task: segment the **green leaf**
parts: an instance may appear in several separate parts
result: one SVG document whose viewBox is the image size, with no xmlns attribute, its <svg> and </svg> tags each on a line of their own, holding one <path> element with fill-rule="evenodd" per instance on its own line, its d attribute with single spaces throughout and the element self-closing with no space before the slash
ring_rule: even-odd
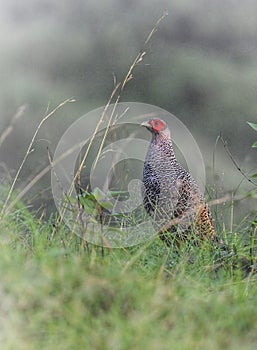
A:
<svg viewBox="0 0 257 350">
<path fill-rule="evenodd" d="M 257 124 L 255 124 L 257 123 L 247 122 L 250 127 L 256 131 L 257 131 Z"/>
<path fill-rule="evenodd" d="M 113 207 L 113 206 L 112 202 L 108 201 L 99 201 L 99 203 L 103 208 L 108 209 L 112 209 Z"/>
<path fill-rule="evenodd" d="M 251 178 L 257 178 L 257 174 L 253 174 L 252 176 L 251 174 Z"/>
<path fill-rule="evenodd" d="M 105 196 L 104 192 L 102 191 L 97 187 L 92 191 L 92 195 L 93 194 L 96 201 L 99 201 L 104 200 Z"/>
<path fill-rule="evenodd" d="M 95 201 L 95 198 L 93 194 L 86 191 L 83 191 L 82 194 L 79 195 L 79 198 L 84 198 L 86 200 L 90 200 Z"/>
<path fill-rule="evenodd" d="M 93 201 L 83 197 L 80 197 L 79 200 L 81 204 L 83 207 L 88 209 L 91 210 L 95 209 L 95 203 Z"/>
<path fill-rule="evenodd" d="M 257 142 L 256 142 L 251 146 L 254 148 L 256 148 L 257 146 Z"/>
<path fill-rule="evenodd" d="M 113 191 L 115 190 L 110 190 L 107 192 L 107 196 L 115 197 L 123 195 L 129 195 L 129 192 L 127 191 L 121 190 L 117 191 L 119 190 Z"/>
<path fill-rule="evenodd" d="M 98 211 L 95 207 L 93 208 L 89 206 L 86 206 L 86 204 L 83 208 L 83 209 L 86 214 L 92 216 L 90 217 L 94 217 L 98 215 Z"/>
</svg>

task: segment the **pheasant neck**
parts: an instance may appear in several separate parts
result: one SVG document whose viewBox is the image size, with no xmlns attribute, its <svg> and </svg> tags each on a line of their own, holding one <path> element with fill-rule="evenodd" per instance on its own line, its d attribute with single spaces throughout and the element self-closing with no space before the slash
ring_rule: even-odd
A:
<svg viewBox="0 0 257 350">
<path fill-rule="evenodd" d="M 165 159 L 169 159 L 169 163 L 171 161 L 173 165 L 178 162 L 177 161 L 173 148 L 173 144 L 171 138 L 166 136 L 166 135 L 157 134 L 153 134 L 151 143 L 150 148 L 152 147 L 159 155 L 160 159 L 162 159 L 162 161 L 165 161 Z"/>
</svg>

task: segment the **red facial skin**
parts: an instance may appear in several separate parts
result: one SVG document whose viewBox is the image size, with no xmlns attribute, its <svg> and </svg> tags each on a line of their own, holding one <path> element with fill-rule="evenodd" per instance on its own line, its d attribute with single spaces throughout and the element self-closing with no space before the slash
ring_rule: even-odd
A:
<svg viewBox="0 0 257 350">
<path fill-rule="evenodd" d="M 159 132 L 164 130 L 166 128 L 166 124 L 161 120 L 157 118 L 153 119 L 150 122 L 152 129 L 155 133 L 159 133 Z"/>
</svg>

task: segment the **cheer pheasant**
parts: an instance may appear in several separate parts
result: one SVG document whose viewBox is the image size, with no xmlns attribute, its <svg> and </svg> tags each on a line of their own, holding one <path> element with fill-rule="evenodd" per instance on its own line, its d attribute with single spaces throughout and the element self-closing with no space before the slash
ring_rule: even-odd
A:
<svg viewBox="0 0 257 350">
<path fill-rule="evenodd" d="M 153 220 L 155 228 L 163 241 L 169 246 L 174 241 L 178 244 L 182 239 L 207 238 L 211 240 L 216 240 L 216 234 L 214 228 L 213 222 L 209 208 L 197 184 L 189 172 L 185 170 L 177 160 L 174 152 L 169 128 L 163 120 L 155 118 L 141 124 L 149 130 L 152 134 L 152 138 L 147 153 L 144 164 L 143 175 L 143 186 L 142 191 L 144 207 Z"/>
</svg>

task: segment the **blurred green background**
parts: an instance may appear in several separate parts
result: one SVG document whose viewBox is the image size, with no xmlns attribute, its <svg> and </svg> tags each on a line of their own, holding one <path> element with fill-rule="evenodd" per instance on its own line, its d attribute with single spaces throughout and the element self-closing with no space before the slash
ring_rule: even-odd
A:
<svg viewBox="0 0 257 350">
<path fill-rule="evenodd" d="M 89 111 L 105 104 L 113 88 L 113 74 L 119 82 L 126 73 L 156 21 L 166 8 L 169 13 L 147 46 L 145 59 L 134 69 L 134 79 L 129 82 L 122 96 L 122 101 L 138 101 L 159 106 L 174 114 L 189 128 L 202 150 L 206 165 L 209 183 L 213 185 L 215 195 L 219 195 L 240 185 L 243 191 L 250 187 L 245 180 L 241 186 L 242 176 L 235 168 L 221 144 L 215 149 L 215 141 L 221 132 L 237 162 L 247 174 L 256 172 L 256 151 L 250 147 L 257 137 L 245 121 L 257 121 L 257 2 L 253 0 L 216 0 L 180 1 L 130 0 L 89 1 L 81 0 L 38 0 L 8 1 L 0 0 L 1 83 L 0 104 L 0 134 L 5 130 L 19 107 L 25 105 L 25 112 L 17 121 L 11 134 L 4 141 L 0 148 L 1 173 L 5 179 L 13 175 L 20 164 L 28 145 L 39 122 L 45 114 L 48 105 L 52 108 L 68 97 L 74 97 L 77 102 L 67 105 L 43 126 L 34 145 L 34 152 L 30 155 L 19 180 L 21 186 L 48 164 L 47 147 L 53 152 L 62 134 L 73 121 Z M 34 191 L 41 206 L 51 200 L 50 175 L 46 175 Z M 213 165 L 213 153 L 215 153 L 215 165 Z"/>
</svg>

